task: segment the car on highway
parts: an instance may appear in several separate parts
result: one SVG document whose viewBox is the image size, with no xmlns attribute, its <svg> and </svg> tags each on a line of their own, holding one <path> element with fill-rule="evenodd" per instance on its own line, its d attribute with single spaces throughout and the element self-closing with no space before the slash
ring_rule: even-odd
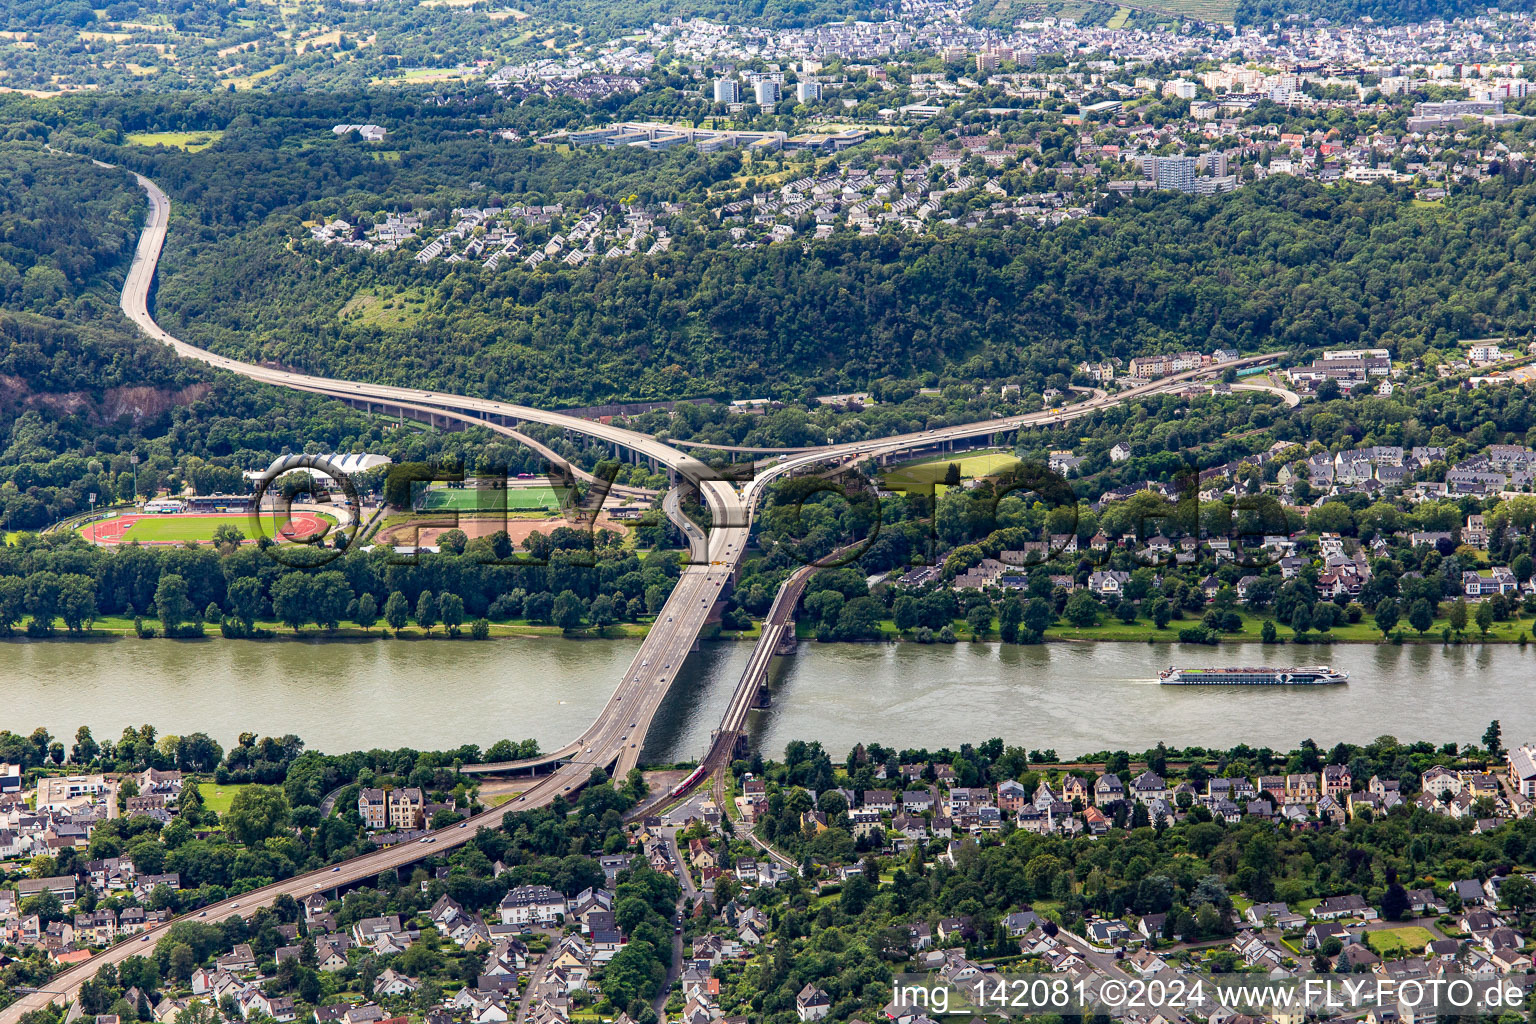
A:
<svg viewBox="0 0 1536 1024">
<path fill-rule="evenodd" d="M 341 870 L 340 865 L 333 867 L 331 870 L 333 873 L 338 872 Z"/>
</svg>

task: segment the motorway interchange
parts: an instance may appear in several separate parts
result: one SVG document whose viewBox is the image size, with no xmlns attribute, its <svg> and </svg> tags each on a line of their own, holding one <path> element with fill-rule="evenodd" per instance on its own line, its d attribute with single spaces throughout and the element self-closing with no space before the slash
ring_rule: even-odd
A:
<svg viewBox="0 0 1536 1024">
<path fill-rule="evenodd" d="M 148 297 L 170 220 L 168 196 L 147 178 L 135 174 L 151 205 L 121 297 L 122 310 L 146 335 L 171 347 L 179 354 L 261 382 L 397 410 L 403 415 L 428 416 L 481 424 L 516 438 L 515 423 L 536 422 L 560 427 L 622 447 L 665 466 L 674 480 L 681 477 L 696 486 L 711 515 L 712 528 L 706 533 L 683 514 L 676 486 L 664 498 L 663 509 L 686 536 L 691 554 L 677 584 L 600 715 L 580 736 L 544 757 L 497 768 L 549 766 L 552 771 L 509 802 L 411 843 L 385 848 L 334 866 L 285 880 L 209 906 L 188 917 L 210 923 L 270 905 L 281 894 L 297 898 L 351 886 L 469 842 L 479 827 L 498 827 L 507 814 L 537 808 L 580 789 L 596 766 L 620 775 L 637 766 L 651 720 L 745 554 L 756 504 L 773 479 L 821 465 L 893 454 L 1078 418 L 1099 409 L 1167 389 L 1212 371 L 1196 370 L 1143 384 L 1110 396 L 1101 393 L 1069 407 L 873 440 L 796 451 L 767 464 L 740 487 L 720 478 L 704 463 L 645 434 L 575 416 L 486 399 L 307 375 L 241 362 L 190 345 L 164 331 L 148 312 Z M 104 965 L 147 953 L 167 928 L 168 922 L 60 973 L 39 991 L 25 995 L 0 1012 L 0 1024 L 15 1024 L 25 1012 L 74 995 L 79 986 Z M 1221 367 L 1253 365 L 1274 358 L 1262 354 Z M 741 728 L 733 719 L 722 734 Z"/>
</svg>

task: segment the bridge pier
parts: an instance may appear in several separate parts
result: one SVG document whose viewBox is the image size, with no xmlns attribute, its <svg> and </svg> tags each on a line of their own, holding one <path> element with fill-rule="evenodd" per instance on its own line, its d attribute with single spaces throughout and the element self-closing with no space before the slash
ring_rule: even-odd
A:
<svg viewBox="0 0 1536 1024">
<path fill-rule="evenodd" d="M 780 637 L 775 649 L 775 654 L 781 655 L 794 653 L 797 648 L 796 629 L 796 621 L 791 619 L 786 622 L 784 632 Z"/>
</svg>

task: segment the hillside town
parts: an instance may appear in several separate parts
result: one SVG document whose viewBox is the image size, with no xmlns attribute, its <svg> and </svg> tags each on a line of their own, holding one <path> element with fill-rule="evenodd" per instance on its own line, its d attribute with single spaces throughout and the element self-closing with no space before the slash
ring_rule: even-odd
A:
<svg viewBox="0 0 1536 1024">
<path fill-rule="evenodd" d="M 393 912 L 365 894 L 314 893 L 164 982 L 126 989 L 122 997 L 140 1018 L 173 1024 L 200 1002 L 218 1019 L 365 1023 L 408 1018 L 434 1024 L 492 1024 L 509 1020 L 567 1024 L 600 999 L 615 959 L 630 941 L 615 894 L 640 870 L 680 882 L 676 933 L 686 952 L 675 973 L 665 1019 L 693 1024 L 736 1019 L 724 997 L 735 978 L 773 950 L 775 889 L 807 885 L 833 895 L 859 876 L 918 858 L 955 869 L 1017 833 L 1092 843 L 1201 822 L 1227 827 L 1257 823 L 1303 835 L 1381 819 L 1437 820 L 1468 835 L 1497 837 L 1536 812 L 1536 746 L 1523 744 L 1493 763 L 1466 767 L 1452 757 L 1410 777 L 1356 776 L 1365 762 L 1323 764 L 1320 769 L 1251 776 L 1213 773 L 1197 762 L 1179 769 L 1041 768 L 985 786 L 970 785 L 950 763 L 849 758 L 873 787 L 832 786 L 817 793 L 745 772 L 724 809 L 706 792 L 635 819 L 594 866 L 605 881 L 568 894 L 546 884 L 493 885 L 510 867 L 489 864 L 490 904 L 482 914 L 448 893 L 457 871 L 422 871 L 412 910 Z M 1064 920 L 1041 904 L 994 908 L 1014 959 L 1039 970 L 1092 980 L 1169 975 L 1220 964 L 1277 977 L 1311 969 L 1406 978 L 1511 976 L 1532 985 L 1530 938 L 1516 927 L 1536 904 L 1536 874 L 1504 871 L 1391 889 L 1374 901 L 1352 889 L 1299 901 L 1235 894 L 1211 917 L 1158 911 Z M 0 890 L 0 942 L 72 965 L 115 943 L 130 942 L 168 917 L 177 877 L 148 874 L 121 857 L 76 861 L 74 874 L 17 879 Z M 115 796 L 139 786 L 123 814 L 172 817 L 186 782 L 178 771 L 124 777 L 44 775 L 23 791 L 15 766 L 6 765 L 0 819 L 10 861 L 89 848 L 94 824 L 116 815 Z M 904 967 L 961 986 L 997 969 L 977 953 L 993 942 L 963 914 L 904 925 Z M 367 829 L 374 835 L 420 823 L 422 793 L 413 787 L 362 788 L 357 801 Z M 296 969 L 351 979 L 364 968 L 364 998 L 324 1004 L 291 988 Z M 769 821 L 795 814 L 794 843 L 840 851 L 800 866 L 764 840 Z M 830 1010 L 830 995 L 809 983 L 796 1000 L 801 1020 L 816 1020 Z M 411 971 L 448 956 L 464 965 L 456 980 L 429 980 Z M 921 1010 L 891 1004 L 889 1019 L 915 1022 Z"/>
</svg>

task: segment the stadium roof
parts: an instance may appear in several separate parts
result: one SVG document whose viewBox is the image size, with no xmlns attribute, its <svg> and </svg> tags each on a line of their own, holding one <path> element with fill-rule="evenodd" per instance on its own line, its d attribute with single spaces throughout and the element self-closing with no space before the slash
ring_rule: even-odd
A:
<svg viewBox="0 0 1536 1024">
<path fill-rule="evenodd" d="M 315 456 L 337 466 L 348 475 L 355 475 L 385 465 L 391 464 L 392 460 L 386 456 L 368 453 L 352 454 L 329 453 Z M 302 454 L 281 455 L 273 460 L 264 473 L 245 473 L 247 477 L 253 478 L 269 474 L 280 473 L 286 468 L 284 463 L 296 463 L 305 458 Z M 291 468 L 306 471 L 317 477 L 324 477 L 328 475 L 300 465 L 295 465 Z"/>
</svg>

